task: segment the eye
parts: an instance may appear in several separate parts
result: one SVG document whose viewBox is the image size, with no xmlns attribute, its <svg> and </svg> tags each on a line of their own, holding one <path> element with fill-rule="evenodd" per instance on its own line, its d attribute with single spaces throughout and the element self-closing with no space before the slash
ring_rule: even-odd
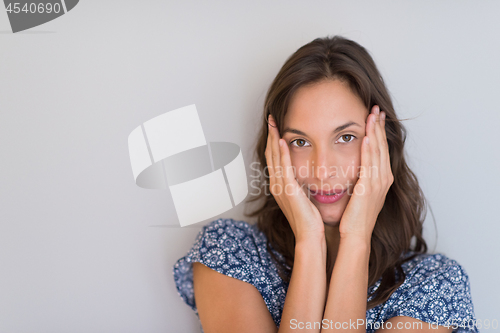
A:
<svg viewBox="0 0 500 333">
<path fill-rule="evenodd" d="M 299 147 L 305 147 L 304 144 L 308 141 L 306 141 L 303 139 L 296 139 L 290 142 L 292 144 L 295 142 L 301 143 L 298 146 L 297 144 L 294 146 Z"/>
<path fill-rule="evenodd" d="M 352 141 L 354 141 L 352 140 L 356 137 L 350 134 L 346 134 L 344 135 L 343 135 L 339 138 L 341 138 L 343 143 L 347 143 Z M 347 137 L 354 138 L 351 140 L 346 141 L 342 138 L 344 138 Z"/>
</svg>

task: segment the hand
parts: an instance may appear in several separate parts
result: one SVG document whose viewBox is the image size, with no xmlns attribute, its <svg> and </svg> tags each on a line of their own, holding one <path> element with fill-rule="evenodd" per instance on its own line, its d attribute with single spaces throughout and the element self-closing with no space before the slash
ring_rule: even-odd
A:
<svg viewBox="0 0 500 333">
<path fill-rule="evenodd" d="M 323 220 L 319 211 L 316 207 L 305 194 L 297 182 L 291 163 L 289 149 L 285 141 L 280 138 L 278 129 L 272 116 L 269 114 L 268 129 L 268 136 L 265 154 L 270 180 L 270 191 L 289 222 L 297 242 L 304 239 L 308 239 L 312 238 L 325 240 Z"/>
<path fill-rule="evenodd" d="M 366 242 L 370 242 L 375 223 L 380 212 L 384 204 L 387 193 L 394 180 L 391 169 L 389 152 L 385 129 L 385 112 L 380 112 L 379 106 L 375 105 L 372 109 L 372 113 L 368 116 L 366 126 L 366 135 L 363 139 L 361 151 L 361 171 L 360 176 L 355 185 L 353 193 L 343 214 L 341 220 L 339 227 L 339 231 L 342 238 L 351 237 L 360 238 Z"/>
</svg>

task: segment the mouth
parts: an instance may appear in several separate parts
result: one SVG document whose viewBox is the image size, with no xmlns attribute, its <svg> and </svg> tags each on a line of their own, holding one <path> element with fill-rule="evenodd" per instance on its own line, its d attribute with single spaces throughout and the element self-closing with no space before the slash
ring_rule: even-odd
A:
<svg viewBox="0 0 500 333">
<path fill-rule="evenodd" d="M 344 196 L 347 191 L 347 189 L 343 190 L 339 190 L 321 191 L 322 190 L 316 191 L 312 191 L 310 188 L 309 190 L 313 199 L 319 203 L 324 204 L 330 204 L 334 203 L 338 201 Z"/>
<path fill-rule="evenodd" d="M 316 190 L 316 191 L 309 188 L 310 193 L 313 195 L 318 195 L 316 194 L 323 195 L 331 195 L 340 194 L 344 192 L 345 192 L 345 190 L 339 189 L 333 189 L 328 191 L 324 190 Z"/>
</svg>

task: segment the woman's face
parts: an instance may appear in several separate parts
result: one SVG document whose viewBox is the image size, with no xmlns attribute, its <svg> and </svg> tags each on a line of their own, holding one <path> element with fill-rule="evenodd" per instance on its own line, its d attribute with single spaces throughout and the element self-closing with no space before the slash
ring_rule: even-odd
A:
<svg viewBox="0 0 500 333">
<path fill-rule="evenodd" d="M 290 152 L 292 165 L 298 182 L 304 192 L 318 209 L 325 224 L 332 226 L 338 225 L 353 191 L 354 186 L 359 177 L 361 158 L 361 146 L 362 140 L 365 135 L 366 119 L 368 115 L 368 110 L 357 96 L 350 89 L 347 83 L 336 80 L 326 80 L 315 84 L 299 88 L 293 96 L 284 120 L 284 129 L 281 136 L 287 143 Z M 336 201 L 331 203 L 325 202 L 322 198 L 313 196 L 313 191 L 324 191 L 341 190 L 345 191 L 342 197 Z"/>
</svg>

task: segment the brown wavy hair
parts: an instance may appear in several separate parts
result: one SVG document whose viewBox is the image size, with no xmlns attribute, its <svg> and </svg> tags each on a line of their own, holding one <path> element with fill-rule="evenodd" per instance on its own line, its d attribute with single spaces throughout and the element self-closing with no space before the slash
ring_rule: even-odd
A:
<svg viewBox="0 0 500 333">
<path fill-rule="evenodd" d="M 387 88 L 372 58 L 365 48 L 353 41 L 341 36 L 318 38 L 300 48 L 287 59 L 272 83 L 266 95 L 262 117 L 262 123 L 255 147 L 254 156 L 259 167 L 255 170 L 259 171 L 259 194 L 250 196 L 249 202 L 258 202 L 258 208 L 244 215 L 257 218 L 257 226 L 267 237 L 267 249 L 277 264 L 279 275 L 285 282 L 289 283 L 294 260 L 295 238 L 289 223 L 269 189 L 267 164 L 265 155 L 268 133 L 267 114 L 273 115 L 280 133 L 282 133 L 284 120 L 291 98 L 300 87 L 326 80 L 340 80 L 348 83 L 352 91 L 361 99 L 368 110 L 377 104 L 386 114 L 386 133 L 394 182 L 388 191 L 385 202 L 378 217 L 372 234 L 368 286 L 372 286 L 382 277 L 381 284 L 369 297 L 374 296 L 367 304 L 367 310 L 385 302 L 396 289 L 404 282 L 405 276 L 401 264 L 419 254 L 427 252 L 427 245 L 422 235 L 423 225 L 427 212 L 426 201 L 415 174 L 409 168 L 405 159 L 404 145 L 406 138 L 406 129 L 397 117 Z M 327 258 L 327 272 L 331 272 L 333 268 L 332 258 Z M 401 255 L 408 251 L 415 251 L 415 254 L 405 257 Z M 283 256 L 280 261 L 273 253 L 273 249 Z"/>
</svg>

